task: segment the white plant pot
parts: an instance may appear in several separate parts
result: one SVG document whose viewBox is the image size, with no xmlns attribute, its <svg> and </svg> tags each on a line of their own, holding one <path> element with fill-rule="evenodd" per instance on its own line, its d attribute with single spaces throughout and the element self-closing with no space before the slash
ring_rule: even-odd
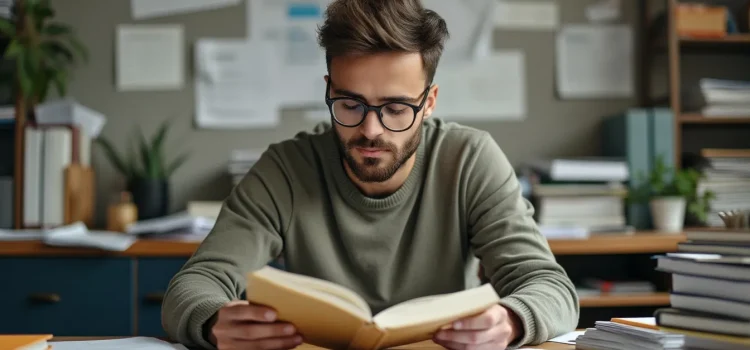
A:
<svg viewBox="0 0 750 350">
<path fill-rule="evenodd" d="M 681 233 L 683 228 L 686 208 L 686 199 L 683 197 L 655 197 L 650 202 L 650 208 L 655 229 L 662 232 L 675 233 Z"/>
</svg>

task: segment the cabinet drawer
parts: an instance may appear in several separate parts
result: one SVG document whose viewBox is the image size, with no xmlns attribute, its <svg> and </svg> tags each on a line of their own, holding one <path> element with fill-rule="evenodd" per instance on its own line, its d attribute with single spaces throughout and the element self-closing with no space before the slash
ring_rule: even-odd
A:
<svg viewBox="0 0 750 350">
<path fill-rule="evenodd" d="M 0 270 L 3 276 L 4 285 L 0 290 L 0 308 L 4 317 L 0 317 L 0 333 L 50 333 L 56 336 L 116 336 L 133 334 L 133 267 L 132 260 L 124 258 L 0 258 Z"/>
<path fill-rule="evenodd" d="M 164 294 L 170 281 L 173 277 L 188 260 L 185 258 L 142 258 L 138 260 L 138 286 L 137 291 L 138 299 L 138 323 L 137 334 L 141 336 L 162 337 L 166 337 L 161 321 L 161 308 Z"/>
</svg>

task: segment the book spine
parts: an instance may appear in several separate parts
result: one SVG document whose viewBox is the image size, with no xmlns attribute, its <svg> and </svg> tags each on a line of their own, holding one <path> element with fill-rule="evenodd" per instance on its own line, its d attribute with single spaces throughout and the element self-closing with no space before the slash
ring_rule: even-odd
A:
<svg viewBox="0 0 750 350">
<path fill-rule="evenodd" d="M 602 136 L 603 151 L 605 156 L 620 157 L 626 161 L 629 173 L 629 191 L 633 190 L 641 185 L 640 176 L 647 176 L 651 169 L 651 157 L 652 149 L 649 118 L 645 109 L 630 109 L 623 114 L 611 117 L 604 121 Z M 637 229 L 646 229 L 650 227 L 650 216 L 647 204 L 637 203 L 628 203 L 627 210 L 627 223 Z"/>
<path fill-rule="evenodd" d="M 386 332 L 372 323 L 368 323 L 359 329 L 350 343 L 348 347 L 349 350 L 370 350 L 379 349 L 380 344 L 382 344 Z"/>
</svg>

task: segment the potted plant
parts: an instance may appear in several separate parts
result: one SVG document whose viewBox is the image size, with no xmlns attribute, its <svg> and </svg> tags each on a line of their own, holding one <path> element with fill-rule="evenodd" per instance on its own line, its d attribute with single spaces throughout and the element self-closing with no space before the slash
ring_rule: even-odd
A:
<svg viewBox="0 0 750 350">
<path fill-rule="evenodd" d="M 137 138 L 137 144 L 133 147 L 127 146 L 127 158 L 120 154 L 109 140 L 101 136 L 96 139 L 96 143 L 102 147 L 108 159 L 125 178 L 127 191 L 131 193 L 132 199 L 138 210 L 138 220 L 142 220 L 164 216 L 168 214 L 169 202 L 169 179 L 174 173 L 187 159 L 187 154 L 183 154 L 174 158 L 170 163 L 166 161 L 163 147 L 167 134 L 169 121 L 165 121 L 158 129 L 151 139 L 147 140 L 142 130 L 138 129 Z"/>
<path fill-rule="evenodd" d="M 45 100 L 52 85 L 60 96 L 66 96 L 70 71 L 76 64 L 78 60 L 86 61 L 88 54 L 86 49 L 77 38 L 70 26 L 53 20 L 55 15 L 49 0 L 15 0 L 11 8 L 11 16 L 7 18 L 0 18 L 0 32 L 5 48 L 3 55 L 4 61 L 15 67 L 9 72 L 3 71 L 1 82 L 9 85 L 2 88 L 10 91 L 15 100 L 15 167 L 14 178 L 17 179 L 14 203 L 15 209 L 15 228 L 22 228 L 23 193 L 24 164 L 24 132 L 28 117 L 33 123 L 35 118 L 34 107 Z"/>
<path fill-rule="evenodd" d="M 10 18 L 0 18 L 0 33 L 10 41 L 4 53 L 4 58 L 15 62 L 16 67 L 14 77 L 16 85 L 15 96 L 22 100 L 21 107 L 26 111 L 33 111 L 33 106 L 46 100 L 50 86 L 54 87 L 60 96 L 66 95 L 68 79 L 71 70 L 76 64 L 78 60 L 86 61 L 89 57 L 87 51 L 83 44 L 78 40 L 71 27 L 62 23 L 52 21 L 55 13 L 51 6 L 49 0 L 18 0 L 12 7 L 12 14 Z M 26 113 L 16 113 L 20 115 Z"/>
<path fill-rule="evenodd" d="M 698 183 L 702 176 L 700 172 L 692 168 L 677 169 L 667 166 L 662 156 L 658 156 L 655 160 L 654 167 L 648 176 L 639 173 L 641 185 L 630 193 L 630 200 L 641 202 L 648 202 L 655 229 L 663 232 L 678 233 L 682 231 L 685 222 L 686 212 L 700 222 L 705 222 L 708 214 L 710 201 L 715 197 L 711 191 L 698 192 Z"/>
</svg>

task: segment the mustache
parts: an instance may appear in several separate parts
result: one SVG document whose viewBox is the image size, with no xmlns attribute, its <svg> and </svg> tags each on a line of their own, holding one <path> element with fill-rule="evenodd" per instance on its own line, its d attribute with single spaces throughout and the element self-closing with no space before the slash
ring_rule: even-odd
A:
<svg viewBox="0 0 750 350">
<path fill-rule="evenodd" d="M 375 139 L 368 139 L 365 137 L 358 137 L 347 142 L 347 148 L 361 147 L 362 148 L 372 148 L 385 149 L 394 152 L 397 150 L 395 145 L 389 143 L 379 138 Z"/>
</svg>

